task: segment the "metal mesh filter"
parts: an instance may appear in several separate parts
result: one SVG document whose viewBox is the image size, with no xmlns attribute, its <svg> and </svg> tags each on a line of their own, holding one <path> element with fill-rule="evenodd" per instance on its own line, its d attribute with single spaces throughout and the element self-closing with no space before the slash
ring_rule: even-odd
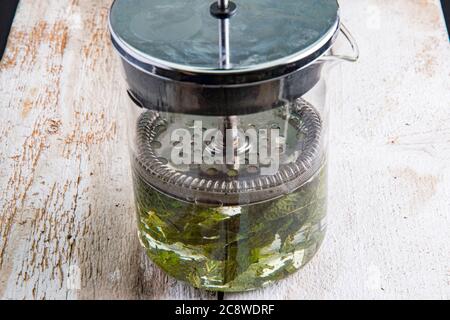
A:
<svg viewBox="0 0 450 320">
<path fill-rule="evenodd" d="M 250 164 L 246 163 L 232 168 L 228 165 L 212 165 L 200 164 L 178 165 L 173 164 L 169 155 L 173 147 L 169 133 L 178 128 L 188 128 L 190 120 L 184 115 L 165 117 L 156 111 L 147 111 L 141 114 L 137 122 L 136 149 L 134 156 L 134 174 L 139 175 L 140 180 L 144 181 L 153 188 L 169 196 L 179 200 L 204 204 L 233 206 L 257 203 L 277 198 L 295 190 L 311 179 L 325 160 L 320 147 L 322 125 L 320 117 L 312 105 L 302 99 L 298 100 L 284 109 L 272 111 L 273 115 L 266 117 L 266 121 L 257 124 L 258 129 L 270 129 L 283 124 L 290 129 L 284 131 L 287 136 L 281 137 L 286 141 L 281 155 L 278 169 L 274 174 L 266 175 L 261 175 L 262 164 Z M 242 127 L 255 126 L 254 124 L 244 123 Z M 208 148 L 208 144 L 202 147 Z"/>
</svg>

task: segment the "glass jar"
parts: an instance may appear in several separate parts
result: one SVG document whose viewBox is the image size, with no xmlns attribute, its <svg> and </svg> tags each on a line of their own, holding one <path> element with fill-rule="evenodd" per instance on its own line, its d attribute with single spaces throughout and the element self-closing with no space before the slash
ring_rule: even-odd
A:
<svg viewBox="0 0 450 320">
<path fill-rule="evenodd" d="M 350 35 L 340 22 L 337 2 L 333 0 L 276 0 L 208 3 L 196 0 L 192 1 L 175 0 L 169 4 L 161 0 L 137 1 L 116 0 L 111 10 L 110 27 L 113 43 L 122 58 L 130 100 L 128 116 L 130 150 L 140 239 L 154 263 L 170 275 L 199 288 L 221 291 L 245 291 L 265 286 L 298 270 L 314 256 L 323 240 L 326 228 L 327 194 L 328 105 L 326 101 L 326 72 L 335 60 L 357 60 L 357 49 Z M 354 56 L 336 56 L 332 51 L 340 29 L 355 50 Z"/>
</svg>

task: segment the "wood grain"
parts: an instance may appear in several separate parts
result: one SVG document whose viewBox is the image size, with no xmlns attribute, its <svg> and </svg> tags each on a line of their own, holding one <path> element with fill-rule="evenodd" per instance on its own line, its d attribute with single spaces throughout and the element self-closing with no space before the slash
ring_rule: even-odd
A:
<svg viewBox="0 0 450 320">
<path fill-rule="evenodd" d="M 137 240 L 130 174 L 125 132 L 126 98 L 120 67 L 109 41 L 106 19 L 111 0 L 88 1 L 84 0 L 41 1 L 21 0 L 11 33 L 7 49 L 0 66 L 0 297 L 7 299 L 128 299 L 216 299 L 218 295 L 199 291 L 166 276 L 146 258 Z M 331 87 L 336 94 L 332 115 L 330 203 L 328 236 L 318 255 L 300 272 L 268 288 L 249 293 L 225 295 L 227 299 L 244 298 L 290 299 L 357 298 L 427 298 L 448 299 L 450 291 L 450 237 L 450 49 L 438 0 L 357 1 L 343 0 L 341 4 L 344 20 L 357 39 L 362 51 L 361 60 L 355 65 L 344 65 L 333 71 Z"/>
</svg>

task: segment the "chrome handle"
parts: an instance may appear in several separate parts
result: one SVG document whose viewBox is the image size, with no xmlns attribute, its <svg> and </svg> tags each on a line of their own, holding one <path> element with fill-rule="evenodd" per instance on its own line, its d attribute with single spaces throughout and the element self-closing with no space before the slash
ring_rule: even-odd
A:
<svg viewBox="0 0 450 320">
<path fill-rule="evenodd" d="M 353 55 L 332 55 L 334 54 L 324 56 L 320 58 L 320 60 L 333 61 L 341 61 L 356 62 L 359 58 L 360 53 L 359 48 L 354 38 L 350 32 L 347 28 L 342 22 L 340 26 L 340 31 L 345 37 L 350 45 L 353 52 Z"/>
</svg>

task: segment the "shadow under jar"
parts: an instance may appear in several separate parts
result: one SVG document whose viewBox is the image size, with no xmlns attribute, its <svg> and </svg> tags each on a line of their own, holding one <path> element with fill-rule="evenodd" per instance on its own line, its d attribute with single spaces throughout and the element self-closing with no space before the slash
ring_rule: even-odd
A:
<svg viewBox="0 0 450 320">
<path fill-rule="evenodd" d="M 315 255 L 324 237 L 326 227 L 328 116 L 325 80 L 328 68 L 339 60 L 356 61 L 358 50 L 350 34 L 340 22 L 338 3 L 334 0 L 258 0 L 209 2 L 202 0 L 174 0 L 169 3 L 164 0 L 115 0 L 110 13 L 110 29 L 113 43 L 122 59 L 130 100 L 128 113 L 130 148 L 140 239 L 150 258 L 169 275 L 203 289 L 221 291 L 247 291 L 265 286 L 298 270 Z M 341 31 L 354 50 L 353 56 L 335 55 L 332 49 Z"/>
</svg>

